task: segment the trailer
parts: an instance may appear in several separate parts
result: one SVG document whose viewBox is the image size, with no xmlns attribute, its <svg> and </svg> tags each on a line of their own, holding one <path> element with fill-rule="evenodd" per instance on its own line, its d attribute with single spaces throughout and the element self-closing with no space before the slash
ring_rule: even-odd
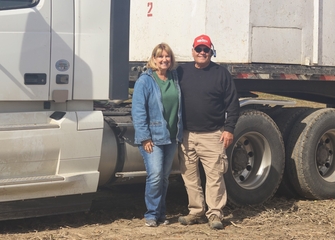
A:
<svg viewBox="0 0 335 240">
<path fill-rule="evenodd" d="M 335 113 L 334 106 L 335 63 L 334 38 L 331 25 L 334 19 L 335 2 L 319 0 L 284 0 L 279 2 L 272 0 L 186 0 L 182 1 L 142 0 L 72 0 L 0 0 L 0 177 L 0 220 L 22 218 L 89 210 L 93 198 L 99 189 L 118 184 L 129 184 L 144 180 L 146 175 L 144 164 L 134 140 L 134 131 L 130 114 L 129 88 L 145 68 L 145 64 L 154 46 L 161 42 L 166 42 L 172 47 L 180 64 L 191 61 L 191 45 L 195 36 L 208 33 L 215 45 L 217 56 L 214 61 L 227 67 L 233 76 L 239 93 L 242 110 L 235 132 L 234 142 L 227 152 L 230 162 L 228 171 L 225 175 L 229 203 L 233 205 L 259 204 L 271 198 L 278 189 L 311 199 L 326 199 L 335 197 L 335 164 L 333 155 L 335 143 Z M 323 103 L 328 107 L 321 109 L 292 107 L 293 102 L 278 99 L 266 100 L 258 98 L 257 91 Z M 177 153 L 171 174 L 179 174 Z"/>
</svg>

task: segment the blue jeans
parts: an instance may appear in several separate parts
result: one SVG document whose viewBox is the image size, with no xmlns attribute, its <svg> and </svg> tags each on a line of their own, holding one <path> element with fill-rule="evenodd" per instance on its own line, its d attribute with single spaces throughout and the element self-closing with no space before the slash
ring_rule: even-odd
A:
<svg viewBox="0 0 335 240">
<path fill-rule="evenodd" d="M 169 181 L 169 177 L 171 170 L 173 162 L 175 152 L 177 148 L 176 140 L 171 142 L 173 143 L 166 145 L 153 145 L 153 152 L 149 154 L 144 150 L 142 146 L 139 146 L 140 152 L 143 158 L 147 173 L 145 192 L 145 201 L 147 209 L 146 213 L 144 215 L 145 219 L 150 220 L 166 220 L 166 197 Z"/>
</svg>

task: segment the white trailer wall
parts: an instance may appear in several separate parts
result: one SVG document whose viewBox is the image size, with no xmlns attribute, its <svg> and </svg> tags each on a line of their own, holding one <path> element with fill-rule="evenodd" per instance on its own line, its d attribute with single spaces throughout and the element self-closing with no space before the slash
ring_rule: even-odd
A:
<svg viewBox="0 0 335 240">
<path fill-rule="evenodd" d="M 313 1 L 307 0 L 283 0 L 285 1 L 252 0 L 251 9 L 250 23 L 251 27 L 250 31 L 251 41 L 251 62 L 258 62 L 281 63 L 296 64 L 308 64 L 310 63 L 313 50 Z M 305 14 L 309 14 L 310 18 L 305 18 Z"/>
<path fill-rule="evenodd" d="M 236 63 L 247 63 L 254 62 L 286 64 L 321 65 L 335 65 L 334 36 L 331 25 L 335 20 L 334 10 L 335 6 L 335 1 L 329 0 L 212 0 L 172 0 L 168 1 L 156 0 L 147 1 L 141 0 L 131 1 L 130 61 L 146 61 L 155 45 L 161 42 L 167 42 L 175 52 L 178 61 L 191 61 L 191 51 L 193 40 L 197 35 L 208 34 L 211 38 L 217 52 L 217 57 L 212 59 L 217 62 Z"/>
<path fill-rule="evenodd" d="M 218 55 L 222 60 L 226 51 L 230 56 L 237 54 L 230 48 L 226 47 L 223 52 L 221 47 L 225 41 L 229 41 L 226 45 L 234 46 L 234 40 L 229 36 L 236 33 L 242 44 L 247 38 L 247 33 L 249 28 L 247 22 L 248 17 L 238 22 L 233 21 L 236 27 L 241 28 L 241 31 L 234 31 L 226 20 L 230 20 L 230 11 L 233 11 L 230 6 L 235 7 L 236 15 L 239 11 L 238 3 L 245 2 L 249 2 L 244 0 L 237 0 L 233 5 L 232 1 L 221 1 L 173 0 L 167 1 L 155 0 L 149 1 L 131 1 L 130 28 L 130 61 L 146 61 L 152 50 L 155 45 L 161 42 L 166 42 L 172 47 L 179 61 L 186 61 L 191 60 L 191 51 L 194 37 L 204 33 L 210 35 L 215 46 L 219 48 Z M 236 48 L 240 44 L 235 44 L 235 50 L 239 52 L 238 56 L 235 60 L 240 60 L 240 56 L 244 55 L 244 61 L 247 61 L 247 44 L 244 43 L 245 48 Z M 229 11 L 225 6 L 225 2 L 229 3 Z M 152 9 L 150 9 L 150 3 L 152 3 Z M 206 16 L 207 11 L 211 12 Z M 248 14 L 247 10 L 244 14 Z M 221 18 L 221 21 L 216 20 Z"/>
<path fill-rule="evenodd" d="M 335 35 L 334 31 L 335 13 L 335 1 L 331 0 L 325 0 L 321 1 L 322 0 L 319 1 L 322 2 L 321 9 L 319 10 L 320 16 L 319 23 L 320 21 L 319 34 L 319 35 L 322 40 L 320 41 L 320 45 L 318 54 L 320 60 L 318 61 L 322 64 L 320 65 L 325 65 L 334 66 L 335 64 Z"/>
</svg>

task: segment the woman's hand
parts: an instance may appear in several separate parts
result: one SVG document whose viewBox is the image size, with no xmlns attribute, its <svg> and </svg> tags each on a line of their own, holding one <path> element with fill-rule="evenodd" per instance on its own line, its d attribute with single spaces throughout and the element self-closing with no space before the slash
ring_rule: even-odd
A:
<svg viewBox="0 0 335 240">
<path fill-rule="evenodd" d="M 153 147 L 154 145 L 151 139 L 147 140 L 146 140 L 142 142 L 143 149 L 148 153 L 154 152 L 153 151 Z"/>
</svg>

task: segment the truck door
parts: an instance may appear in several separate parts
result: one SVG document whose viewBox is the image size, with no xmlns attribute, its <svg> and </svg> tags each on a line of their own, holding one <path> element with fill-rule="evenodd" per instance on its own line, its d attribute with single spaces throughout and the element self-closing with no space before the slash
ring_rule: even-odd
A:
<svg viewBox="0 0 335 240">
<path fill-rule="evenodd" d="M 63 102 L 72 99 L 73 75 L 74 41 L 74 0 L 53 0 L 52 3 L 51 38 L 51 48 L 50 83 L 50 93 L 49 100 L 52 100 L 56 102 Z"/>
<path fill-rule="evenodd" d="M 11 101 L 48 100 L 49 96 L 50 48 L 50 35 L 51 8 L 50 1 L 40 0 L 0 0 L 0 18 L 1 16 L 0 28 L 0 101 Z"/>
</svg>

